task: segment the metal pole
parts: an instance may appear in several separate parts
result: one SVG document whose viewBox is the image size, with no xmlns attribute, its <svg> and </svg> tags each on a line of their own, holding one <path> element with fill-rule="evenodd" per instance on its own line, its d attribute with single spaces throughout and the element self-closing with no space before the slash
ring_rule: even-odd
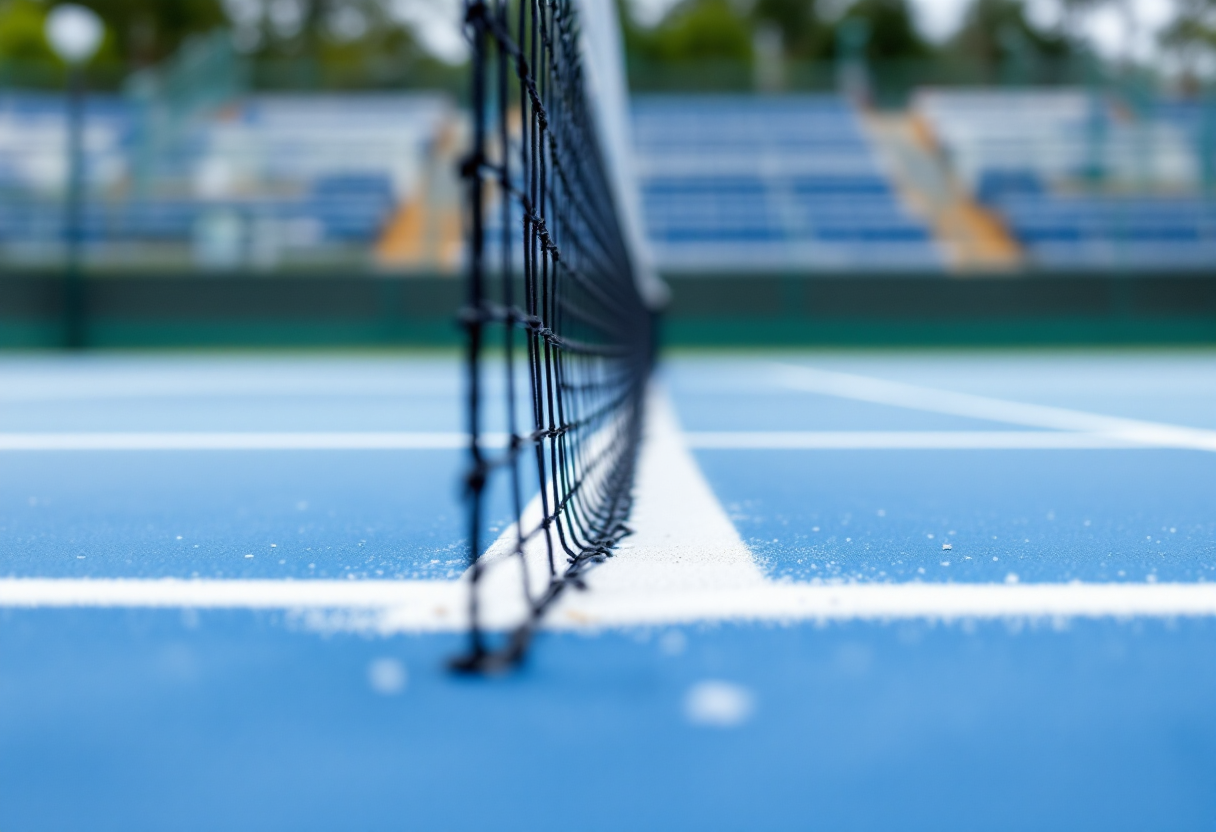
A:
<svg viewBox="0 0 1216 832">
<path fill-rule="evenodd" d="M 1200 105 L 1201 109 L 1199 139 L 1197 143 L 1201 159 L 1203 196 L 1210 199 L 1216 196 L 1216 86 L 1209 83 L 1203 86 L 1201 90 Z"/>
<path fill-rule="evenodd" d="M 74 65 L 69 72 L 67 104 L 67 189 L 65 197 L 63 299 L 64 329 L 64 343 L 68 349 L 79 349 L 85 347 L 85 304 L 82 274 L 82 251 L 84 232 L 84 214 L 85 180 L 83 145 L 84 138 L 85 104 L 84 69 Z"/>
</svg>

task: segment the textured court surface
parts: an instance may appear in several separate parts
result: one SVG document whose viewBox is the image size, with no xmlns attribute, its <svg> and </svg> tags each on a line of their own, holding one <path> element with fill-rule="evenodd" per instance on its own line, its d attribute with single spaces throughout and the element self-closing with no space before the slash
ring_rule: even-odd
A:
<svg viewBox="0 0 1216 832">
<path fill-rule="evenodd" d="M 293 611 L 10 607 L 0 610 L 0 829 L 1027 829 L 1211 829 L 1216 807 L 1216 618 L 1200 616 L 865 621 L 683 624 L 544 635 L 526 669 L 504 680 L 455 679 L 441 669 L 459 639 L 453 634 L 376 636 Z M 1128 584 L 1136 587 L 1216 581 L 1216 454 L 1206 448 L 1216 427 L 1216 356 L 1211 353 L 996 353 L 976 355 L 866 353 L 672 357 L 663 379 L 702 473 L 766 576 L 827 584 Z M 452 580 L 462 571 L 460 476 L 460 380 L 454 358 L 26 358 L 0 362 L 0 579 L 22 578 Z M 133 449 L 171 433 L 193 448 L 86 450 L 102 435 L 124 434 Z M 259 448 L 285 435 L 310 434 L 323 449 Z M 429 447 L 387 448 L 404 431 L 428 437 Z M 239 433 L 246 449 L 203 447 Z M 361 450 L 358 436 L 397 434 Z"/>
</svg>

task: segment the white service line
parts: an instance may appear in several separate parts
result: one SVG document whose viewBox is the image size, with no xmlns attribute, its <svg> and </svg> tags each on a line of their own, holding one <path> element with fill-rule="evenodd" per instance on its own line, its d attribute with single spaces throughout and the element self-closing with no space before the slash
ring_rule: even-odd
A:
<svg viewBox="0 0 1216 832">
<path fill-rule="evenodd" d="M 894 450 L 900 449 L 923 450 L 1001 450 L 1122 449 L 1151 447 L 1109 434 L 1068 431 L 773 431 L 689 432 L 684 435 L 689 448 L 707 450 Z"/>
<path fill-rule="evenodd" d="M 139 361 L 134 366 L 124 361 L 84 359 L 73 371 L 61 372 L 46 367 L 15 372 L 0 366 L 0 402 L 91 402 L 126 399 L 177 400 L 232 399 L 269 399 L 404 398 L 431 397 L 454 402 L 460 398 L 460 383 L 437 366 L 437 374 L 412 378 L 408 372 L 386 378 L 382 371 L 392 365 L 374 368 L 372 376 L 363 362 L 270 361 L 192 361 L 183 365 L 171 359 L 174 369 L 166 370 L 161 361 Z M 127 364 L 127 369 L 115 369 L 118 364 Z"/>
<path fill-rule="evenodd" d="M 787 388 L 867 402 L 1052 430 L 1096 433 L 1142 445 L 1216 451 L 1216 431 L 1105 415 L 1055 407 L 1024 403 L 925 387 L 870 377 L 823 370 L 798 365 L 776 364 L 774 370 L 776 381 Z"/>
<path fill-rule="evenodd" d="M 173 451 L 258 450 L 440 450 L 463 449 L 469 445 L 467 435 L 459 432 L 94 432 L 46 433 L 0 433 L 0 451 Z M 487 435 L 483 440 L 488 446 L 499 447 L 506 443 L 501 435 Z"/>
</svg>

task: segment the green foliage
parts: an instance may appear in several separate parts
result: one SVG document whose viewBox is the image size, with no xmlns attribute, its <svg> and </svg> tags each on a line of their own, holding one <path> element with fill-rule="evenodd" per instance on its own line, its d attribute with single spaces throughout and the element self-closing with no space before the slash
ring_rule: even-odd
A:
<svg viewBox="0 0 1216 832">
<path fill-rule="evenodd" d="M 636 21 L 631 0 L 615 0 L 618 18 L 624 49 L 627 55 L 642 55 L 648 53 L 651 45 L 650 40 L 652 34 L 650 30 L 645 29 Z"/>
<path fill-rule="evenodd" d="M 837 30 L 843 20 L 866 20 L 870 33 L 866 54 L 873 59 L 924 58 L 933 52 L 917 31 L 907 0 L 856 0 L 838 22 L 828 22 L 818 12 L 815 0 L 755 0 L 751 4 L 726 0 L 684 0 L 673 7 L 657 26 L 649 29 L 638 26 L 630 14 L 627 0 L 618 0 L 627 50 L 630 55 L 650 62 L 735 61 L 746 62 L 751 58 L 753 32 L 757 24 L 768 24 L 779 28 L 786 57 L 796 60 L 820 60 L 834 57 L 836 50 Z"/>
<path fill-rule="evenodd" d="M 907 0 L 857 0 L 847 10 L 843 19 L 862 19 L 868 23 L 870 35 L 866 48 L 866 56 L 872 60 L 890 60 L 924 58 L 929 57 L 933 50 L 916 29 L 912 13 Z"/>
<path fill-rule="evenodd" d="M 177 51 L 185 40 L 193 34 L 204 33 L 227 24 L 227 18 L 219 0 L 74 0 L 95 10 L 115 35 L 115 49 L 125 64 L 137 67 L 159 62 Z"/>
<path fill-rule="evenodd" d="M 254 53 L 264 56 L 298 55 L 303 52 L 323 61 L 348 61 L 386 55 L 402 55 L 418 51 L 419 47 L 412 32 L 388 14 L 386 3 L 381 0 L 313 0 L 308 3 L 298 32 L 277 31 L 273 25 L 263 24 L 261 47 Z"/>
<path fill-rule="evenodd" d="M 254 78 L 278 88 L 428 86 L 463 89 L 458 70 L 429 55 L 408 26 L 390 14 L 391 0 L 297 0 L 295 25 L 283 25 L 283 14 L 273 12 L 270 0 L 254 0 L 241 10 L 220 0 L 74 0 L 95 10 L 106 24 L 106 36 L 94 66 L 92 82 L 104 87 L 121 86 L 123 76 L 133 70 L 162 65 L 180 52 L 189 40 L 222 30 L 233 30 L 236 44 L 254 65 Z M 63 69 L 47 43 L 43 31 L 46 14 L 59 0 L 0 0 L 0 60 L 9 78 L 34 87 L 58 87 L 62 82 Z M 232 8 L 238 19 L 229 19 L 228 8 Z"/>
<path fill-rule="evenodd" d="M 831 26 L 824 22 L 817 13 L 815 0 L 757 0 L 751 14 L 755 20 L 775 25 L 781 31 L 785 54 L 792 58 L 811 59 L 821 57 L 830 50 L 833 38 Z"/>
<path fill-rule="evenodd" d="M 1074 53 L 1074 45 L 1061 33 L 1045 31 L 1036 27 L 1027 19 L 1023 0 L 976 0 L 968 10 L 962 27 L 950 44 L 951 51 L 961 56 L 989 66 L 997 66 L 1011 61 L 1026 60 L 1061 59 Z"/>
<path fill-rule="evenodd" d="M 56 59 L 44 35 L 45 8 L 32 0 L 10 0 L 0 6 L 0 60 L 54 63 Z"/>
<path fill-rule="evenodd" d="M 51 6 L 32 0 L 0 0 L 0 66 L 9 82 L 15 81 L 37 87 L 43 86 L 60 87 L 66 78 L 66 68 L 62 61 L 54 52 L 45 35 L 46 16 Z M 103 87 L 111 81 L 120 63 L 120 59 L 113 28 L 107 25 L 99 50 L 90 62 L 92 82 L 100 82 Z"/>
<path fill-rule="evenodd" d="M 254 60 L 256 77 L 260 85 L 279 88 L 347 88 L 417 86 L 435 87 L 461 91 L 464 87 L 459 68 L 452 67 L 433 57 L 422 47 L 409 27 L 391 16 L 387 0 L 309 0 L 298 26 L 285 28 L 264 17 L 252 30 L 246 25 L 239 37 L 254 37 L 246 50 Z"/>
<path fill-rule="evenodd" d="M 684 0 L 670 10 L 657 27 L 647 30 L 628 23 L 625 31 L 627 47 L 637 55 L 650 60 L 677 62 L 704 60 L 750 60 L 752 45 L 752 27 L 750 19 L 728 0 Z"/>
<path fill-rule="evenodd" d="M 1188 81 L 1193 85 L 1199 84 L 1196 76 L 1199 64 L 1216 54 L 1216 0 L 1178 0 L 1178 15 L 1161 34 L 1162 45 L 1173 54 L 1189 77 Z"/>
</svg>

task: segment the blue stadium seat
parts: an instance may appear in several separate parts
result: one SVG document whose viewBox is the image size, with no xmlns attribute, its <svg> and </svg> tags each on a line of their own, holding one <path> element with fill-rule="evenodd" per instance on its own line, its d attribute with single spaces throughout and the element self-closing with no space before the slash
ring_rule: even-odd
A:
<svg viewBox="0 0 1216 832">
<path fill-rule="evenodd" d="M 917 269 L 941 267 L 942 259 L 925 225 L 909 214 L 883 172 L 853 107 L 839 96 L 758 97 L 754 96 L 656 96 L 636 98 L 633 107 L 634 135 L 646 226 L 660 269 L 710 271 L 772 269 Z"/>
<path fill-rule="evenodd" d="M 82 218 L 82 237 L 92 246 L 146 242 L 190 245 L 204 219 L 218 211 L 236 215 L 254 235 L 267 222 L 313 223 L 320 232 L 308 235 L 315 245 L 331 244 L 367 248 L 383 232 L 449 105 L 441 95 L 385 95 L 255 97 L 219 115 L 202 117 L 163 135 L 149 135 L 141 107 L 120 96 L 90 96 L 88 107 L 89 138 L 85 162 L 90 190 Z M 62 164 L 66 118 L 62 95 L 0 94 L 0 245 L 56 242 L 64 237 Z M 151 145 L 158 147 L 154 157 L 145 153 Z"/>
</svg>

